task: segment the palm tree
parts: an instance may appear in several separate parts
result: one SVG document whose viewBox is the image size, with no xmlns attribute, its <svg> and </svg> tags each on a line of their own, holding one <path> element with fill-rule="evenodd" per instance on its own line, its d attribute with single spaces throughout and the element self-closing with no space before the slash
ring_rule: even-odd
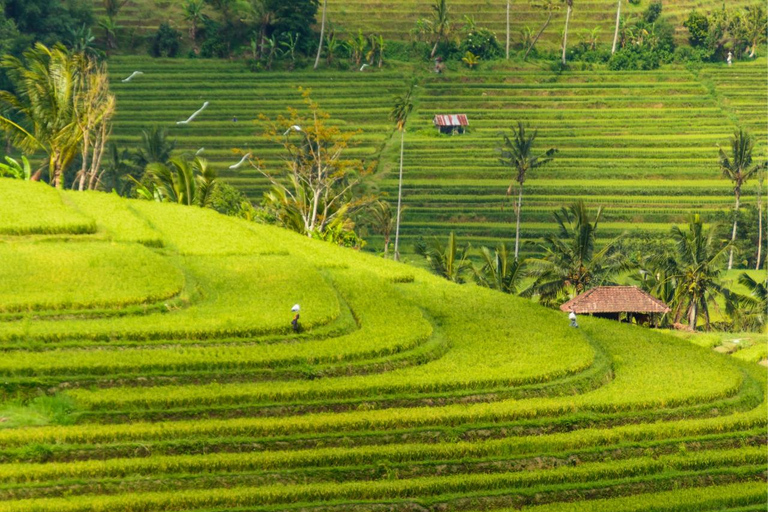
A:
<svg viewBox="0 0 768 512">
<path fill-rule="evenodd" d="M 322 17 L 321 25 L 320 38 L 316 58 L 313 69 L 317 69 L 321 56 L 324 38 L 326 19 L 327 0 L 323 0 Z"/>
<path fill-rule="evenodd" d="M 515 206 L 516 214 L 516 227 L 514 259 L 518 259 L 519 253 L 520 224 L 524 183 L 527 177 L 528 171 L 541 167 L 552 160 L 557 149 L 551 148 L 542 155 L 534 156 L 532 150 L 537 134 L 535 129 L 530 136 L 526 136 L 526 126 L 519 120 L 517 128 L 512 127 L 512 138 L 503 133 L 504 146 L 499 150 L 501 154 L 500 163 L 510 169 L 516 174 L 507 191 L 507 196 L 511 195 L 515 184 L 519 184 L 518 199 Z"/>
<path fill-rule="evenodd" d="M 622 0 L 618 0 L 616 19 L 615 26 L 615 31 L 614 36 L 611 53 L 614 54 L 616 50 L 617 46 L 619 32 L 620 24 L 620 19 L 621 6 Z"/>
<path fill-rule="evenodd" d="M 367 213 L 367 221 L 373 231 L 384 237 L 384 258 L 386 259 L 388 256 L 392 232 L 395 227 L 395 218 L 391 206 L 387 201 L 380 200 L 375 202 Z"/>
<path fill-rule="evenodd" d="M 735 204 L 733 215 L 734 216 L 728 265 L 728 270 L 732 270 L 733 262 L 734 244 L 736 239 L 742 187 L 749 179 L 757 174 L 761 168 L 765 168 L 768 162 L 753 165 L 752 154 L 754 143 L 749 133 L 743 129 L 739 129 L 731 140 L 732 154 L 731 160 L 722 149 L 719 150 L 719 161 L 720 169 L 724 177 L 732 181 L 734 186 Z"/>
<path fill-rule="evenodd" d="M 511 252 L 506 244 L 499 244 L 493 252 L 487 247 L 481 247 L 481 253 L 483 264 L 480 269 L 474 268 L 475 281 L 479 285 L 506 293 L 510 294 L 514 294 L 518 293 L 519 286 L 522 279 L 524 277 L 523 264 L 517 260 L 511 257 Z"/>
<path fill-rule="evenodd" d="M 64 186 L 64 175 L 78 153 L 83 134 L 77 127 L 75 101 L 81 71 L 85 66 L 85 57 L 81 54 L 70 54 L 61 44 L 49 48 L 38 42 L 34 47 L 24 51 L 24 61 L 8 55 L 1 62 L 15 93 L 6 90 L 0 91 L 0 103 L 5 105 L 9 117 L 0 116 L 0 127 L 6 131 L 12 143 L 27 153 L 42 151 L 46 154 L 50 183 L 59 188 Z"/>
<path fill-rule="evenodd" d="M 205 21 L 206 17 L 204 12 L 205 6 L 204 0 L 186 0 L 183 6 L 184 20 L 190 24 L 189 29 L 189 37 L 193 44 L 196 44 L 198 26 Z"/>
<path fill-rule="evenodd" d="M 133 157 L 134 162 L 143 170 L 148 165 L 152 163 L 167 163 L 170 159 L 172 151 L 175 149 L 176 141 L 168 139 L 168 133 L 166 128 L 158 126 L 153 126 L 148 129 L 142 130 L 140 146 L 136 151 Z"/>
<path fill-rule="evenodd" d="M 106 45 L 107 49 L 118 49 L 118 41 L 117 37 L 118 31 L 121 27 L 115 22 L 114 18 L 109 17 L 105 17 L 100 20 L 98 24 L 100 28 L 104 30 Z"/>
<path fill-rule="evenodd" d="M 738 281 L 740 284 L 749 290 L 750 295 L 746 296 L 742 295 L 736 295 L 736 303 L 743 311 L 744 321 L 745 327 L 753 328 L 758 328 L 766 324 L 766 315 L 768 315 L 768 276 L 764 275 L 762 281 L 755 280 L 745 272 L 739 276 Z"/>
<path fill-rule="evenodd" d="M 140 186 L 138 192 L 140 196 L 157 200 L 163 202 L 170 202 L 187 205 L 194 205 L 202 207 L 210 207 L 213 199 L 213 193 L 218 184 L 216 174 L 205 159 L 197 157 L 192 160 L 174 157 L 170 159 L 167 165 L 163 163 L 153 163 L 147 166 L 147 176 L 150 186 L 144 186 L 133 178 L 133 182 Z"/>
<path fill-rule="evenodd" d="M 559 229 L 556 233 L 546 235 L 540 247 L 544 254 L 544 258 L 528 260 L 529 274 L 536 278 L 533 284 L 520 294 L 530 297 L 538 294 L 541 304 L 554 305 L 563 300 L 575 296 L 592 287 L 611 284 L 614 276 L 623 271 L 629 270 L 631 266 L 625 255 L 616 248 L 621 236 L 609 241 L 601 249 L 596 248 L 598 226 L 603 209 L 599 207 L 593 223 L 582 200 L 553 214 Z"/>
<path fill-rule="evenodd" d="M 742 29 L 746 38 L 750 44 L 750 52 L 749 57 L 752 58 L 755 56 L 758 45 L 766 41 L 766 11 L 763 5 L 757 4 L 750 7 L 746 7 L 746 11 L 742 17 L 741 21 Z"/>
<path fill-rule="evenodd" d="M 394 258 L 398 262 L 400 258 L 399 247 L 400 220 L 401 222 L 402 202 L 403 168 L 404 154 L 404 144 L 405 126 L 409 116 L 413 110 L 414 106 L 413 101 L 413 94 L 415 87 L 415 83 L 411 83 L 404 95 L 395 98 L 393 108 L 389 115 L 390 120 L 395 122 L 397 130 L 400 132 L 400 156 L 399 171 L 398 194 L 395 237 Z"/>
<path fill-rule="evenodd" d="M 550 23 L 553 16 L 553 12 L 559 9 L 559 5 L 553 0 L 546 0 L 543 2 L 534 4 L 534 8 L 535 7 L 543 8 L 547 10 L 547 18 L 545 22 L 542 27 L 533 39 L 524 56 L 524 60 L 526 60 L 528 56 L 533 49 L 540 37 L 546 29 Z"/>
<path fill-rule="evenodd" d="M 510 38 L 510 8 L 511 0 L 507 0 L 506 5 L 506 49 L 505 56 L 506 60 L 509 60 Z"/>
<path fill-rule="evenodd" d="M 722 244 L 716 240 L 716 228 L 705 229 L 699 215 L 695 214 L 690 219 L 687 231 L 683 231 L 679 226 L 674 226 L 671 231 L 671 237 L 675 243 L 676 251 L 675 258 L 668 271 L 669 278 L 674 281 L 676 290 L 673 302 L 675 322 L 678 322 L 684 314 L 691 329 L 695 329 L 700 315 L 705 318 L 706 327 L 709 331 L 710 323 L 709 304 L 715 304 L 716 295 L 724 295 L 728 292 L 719 283 L 721 270 L 720 265 L 731 243 Z"/>
<path fill-rule="evenodd" d="M 758 174 L 758 191 L 757 195 L 758 211 L 758 235 L 756 265 L 755 271 L 760 269 L 762 258 L 763 232 L 763 204 L 762 193 L 764 185 L 764 169 L 761 168 Z"/>
<path fill-rule="evenodd" d="M 565 65 L 566 63 L 567 39 L 568 37 L 568 29 L 571 15 L 573 8 L 573 0 L 564 0 L 567 6 L 567 10 L 564 30 L 563 34 L 562 55 L 562 64 Z"/>
<path fill-rule="evenodd" d="M 430 22 L 430 26 L 434 40 L 434 44 L 429 58 L 434 58 L 437 51 L 438 46 L 440 42 L 447 38 L 451 31 L 450 10 L 447 4 L 447 0 L 436 0 L 432 7 L 433 14 Z"/>
<path fill-rule="evenodd" d="M 443 246 L 438 239 L 434 239 L 428 248 L 425 244 L 417 243 L 415 249 L 417 254 L 425 257 L 433 273 L 455 283 L 461 284 L 465 282 L 464 277 L 467 272 L 471 270 L 471 262 L 469 259 L 469 243 L 459 248 L 455 234 L 451 231 L 447 246 Z"/>
</svg>

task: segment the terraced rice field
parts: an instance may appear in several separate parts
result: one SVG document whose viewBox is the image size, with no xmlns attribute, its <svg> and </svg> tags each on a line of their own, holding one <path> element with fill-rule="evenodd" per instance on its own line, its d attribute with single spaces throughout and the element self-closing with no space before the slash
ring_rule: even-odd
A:
<svg viewBox="0 0 768 512">
<path fill-rule="evenodd" d="M 382 35 L 389 40 L 408 41 L 417 19 L 429 16 L 433 0 L 396 0 L 387 2 L 379 0 L 328 0 L 328 19 L 340 33 L 356 33 L 358 29 Z M 599 44 L 611 44 L 617 4 L 614 0 L 593 0 L 575 3 L 569 30 L 572 42 L 576 43 L 593 30 L 599 27 Z M 185 27 L 179 4 L 166 0 L 131 0 L 123 9 L 120 19 L 121 25 L 142 32 L 154 31 L 160 22 L 170 20 L 181 29 Z M 462 26 L 465 16 L 473 16 L 478 26 L 494 30 L 501 41 L 506 33 L 506 0 L 448 0 L 453 22 Z M 522 31 L 527 27 L 537 31 L 547 18 L 546 11 L 535 7 L 528 0 L 512 0 L 510 7 L 510 24 L 513 44 L 517 46 L 522 39 Z M 687 31 L 682 27 L 682 23 L 693 9 L 707 12 L 720 8 L 723 3 L 715 0 L 664 0 L 664 15 L 670 17 L 678 28 L 676 32 L 681 43 L 687 39 Z M 550 26 L 540 39 L 540 48 L 556 50 L 560 47 L 560 34 L 565 18 L 565 8 L 555 12 Z M 638 16 L 647 6 L 649 2 L 645 0 L 636 6 L 623 2 L 622 11 L 626 17 Z M 753 0 L 729 0 L 728 5 L 745 6 L 755 4 Z M 96 14 L 104 13 L 99 3 L 95 3 Z"/>
<path fill-rule="evenodd" d="M 67 394 L 77 412 L 68 424 L 15 428 L 13 414 L 0 429 L 0 512 L 323 510 L 534 511 L 759 511 L 765 508 L 768 412 L 766 370 L 661 333 L 605 321 L 584 319 L 582 329 L 570 329 L 562 315 L 520 299 L 472 286 L 456 286 L 418 269 L 306 239 L 287 231 L 220 216 L 210 210 L 121 199 L 107 194 L 58 192 L 42 184 L 0 180 L 0 198 L 12 194 L 40 207 L 39 214 L 17 231 L 6 229 L 0 242 L 3 253 L 27 254 L 30 247 L 52 252 L 79 249 L 83 255 L 57 271 L 62 279 L 46 283 L 47 302 L 31 296 L 25 309 L 14 295 L 0 294 L 0 373 L 7 396 L 34 396 L 42 390 Z M 87 258 L 110 263 L 116 283 L 134 279 L 144 261 L 165 278 L 131 283 L 114 294 L 105 286 L 99 299 L 87 292 L 91 279 L 103 279 L 103 269 Z M 0 265 L 0 289 L 27 286 L 28 276 Z M 60 212 L 88 221 L 89 231 L 52 224 Z M 301 303 L 302 333 L 290 332 L 291 304 Z M 29 272 L 45 273 L 43 258 L 23 260 Z M 83 275 L 84 289 L 72 291 L 71 280 Z M 17 205 L 0 202 L 0 219 Z M 142 258 L 115 258 L 123 251 L 133 251 Z"/>
<path fill-rule="evenodd" d="M 498 164 L 499 135 L 520 119 L 539 129 L 538 148 L 557 147 L 556 161 L 531 175 L 526 186 L 523 233 L 526 239 L 536 239 L 552 227 L 550 212 L 577 198 L 607 208 L 601 236 L 613 236 L 624 231 L 666 233 L 671 222 L 682 222 L 692 210 L 710 214 L 732 208 L 730 184 L 720 178 L 717 165 L 717 145 L 725 146 L 737 125 L 749 128 L 758 140 L 756 155 L 766 155 L 765 107 L 768 102 L 766 60 L 739 64 L 734 67 L 708 66 L 696 72 L 674 67 L 652 72 L 573 71 L 561 75 L 533 66 L 485 72 L 450 73 L 440 77 L 420 74 L 416 109 L 409 122 L 406 141 L 404 201 L 408 208 L 403 229 L 407 248 L 415 237 L 456 231 L 463 238 L 481 244 L 512 238 L 513 205 L 505 196 L 511 174 Z M 258 201 L 266 183 L 254 169 L 227 170 L 240 157 L 234 150 L 251 151 L 273 168 L 282 165 L 280 146 L 263 138 L 264 124 L 252 122 L 261 114 L 273 119 L 288 107 L 302 105 L 298 86 L 312 88 L 314 98 L 346 129 L 362 131 L 350 155 L 379 164 L 380 188 L 392 198 L 396 195 L 395 172 L 400 149 L 387 116 L 394 96 L 402 92 L 410 72 L 393 70 L 366 72 L 308 72 L 251 74 L 239 65 L 225 62 L 117 58 L 109 65 L 120 104 L 114 139 L 124 145 L 136 144 L 141 128 L 156 123 L 167 126 L 183 151 L 193 152 L 205 146 L 204 155 L 218 164 L 223 176 Z M 461 136 L 438 136 L 431 124 L 434 114 L 465 113 L 470 117 L 470 132 Z M 189 126 L 175 126 L 208 100 L 210 108 Z M 147 74 L 125 85 L 117 80 L 140 68 Z M 745 188 L 745 202 L 754 201 L 755 182 Z"/>
</svg>

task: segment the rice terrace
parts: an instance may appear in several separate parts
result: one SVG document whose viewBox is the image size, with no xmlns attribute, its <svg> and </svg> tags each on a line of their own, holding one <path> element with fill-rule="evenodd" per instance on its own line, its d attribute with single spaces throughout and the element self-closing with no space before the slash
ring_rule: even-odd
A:
<svg viewBox="0 0 768 512">
<path fill-rule="evenodd" d="M 768 503 L 768 296 L 765 175 L 768 170 L 768 23 L 765 2 L 696 0 L 0 0 L 0 419 L 0 512 L 581 512 L 766 511 Z"/>
</svg>

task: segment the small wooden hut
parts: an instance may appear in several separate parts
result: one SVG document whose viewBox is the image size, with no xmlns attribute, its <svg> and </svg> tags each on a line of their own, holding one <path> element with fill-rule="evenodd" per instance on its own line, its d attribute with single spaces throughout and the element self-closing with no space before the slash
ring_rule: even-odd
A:
<svg viewBox="0 0 768 512">
<path fill-rule="evenodd" d="M 465 114 L 452 114 L 450 115 L 435 115 L 433 122 L 440 132 L 444 134 L 463 134 L 469 125 L 468 119 Z"/>
<path fill-rule="evenodd" d="M 587 315 L 621 321 L 634 322 L 638 324 L 656 326 L 660 316 L 670 311 L 669 307 L 661 301 L 635 286 L 600 286 L 589 290 L 561 305 L 560 309 L 564 312 L 574 311 L 578 315 Z"/>
</svg>

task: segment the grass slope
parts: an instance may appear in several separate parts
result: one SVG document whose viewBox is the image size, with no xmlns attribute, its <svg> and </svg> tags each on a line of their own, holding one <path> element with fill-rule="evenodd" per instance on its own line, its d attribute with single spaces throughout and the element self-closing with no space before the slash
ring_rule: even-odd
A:
<svg viewBox="0 0 768 512">
<path fill-rule="evenodd" d="M 197 208 L 126 200 L 108 194 L 75 196 L 43 185 L 0 180 L 0 186 L 41 209 L 22 233 L 1 235 L 0 250 L 28 254 L 27 267 L 67 256 L 43 291 L 47 301 L 28 295 L 38 309 L 0 316 L 0 375 L 6 402 L 0 409 L 0 512 L 50 512 L 239 510 L 364 509 L 468 511 L 479 510 L 755 510 L 765 504 L 767 384 L 765 369 L 661 333 L 601 320 L 583 319 L 581 330 L 569 328 L 563 315 L 520 299 L 470 285 L 457 286 L 418 269 L 307 239 L 274 227 L 256 225 Z M 61 235 L 49 234 L 56 212 L 83 215 L 97 230 L 82 235 L 77 224 Z M 112 294 L 111 281 L 127 283 L 122 294 L 147 297 L 143 303 L 116 310 L 103 307 L 125 299 Z M 6 289 L 31 289 L 28 273 L 4 271 L 1 283 Z M 151 297 L 179 283 L 172 276 L 184 276 L 178 296 L 158 306 Z M 58 305 L 72 306 L 72 281 L 94 302 L 63 312 Z M 141 244 L 134 237 L 137 225 L 149 226 L 159 243 Z M 301 303 L 303 332 L 290 332 L 291 305 Z M 96 215 L 101 210 L 123 216 L 127 233 Z M 0 218 L 16 206 L 2 202 Z"/>
</svg>

